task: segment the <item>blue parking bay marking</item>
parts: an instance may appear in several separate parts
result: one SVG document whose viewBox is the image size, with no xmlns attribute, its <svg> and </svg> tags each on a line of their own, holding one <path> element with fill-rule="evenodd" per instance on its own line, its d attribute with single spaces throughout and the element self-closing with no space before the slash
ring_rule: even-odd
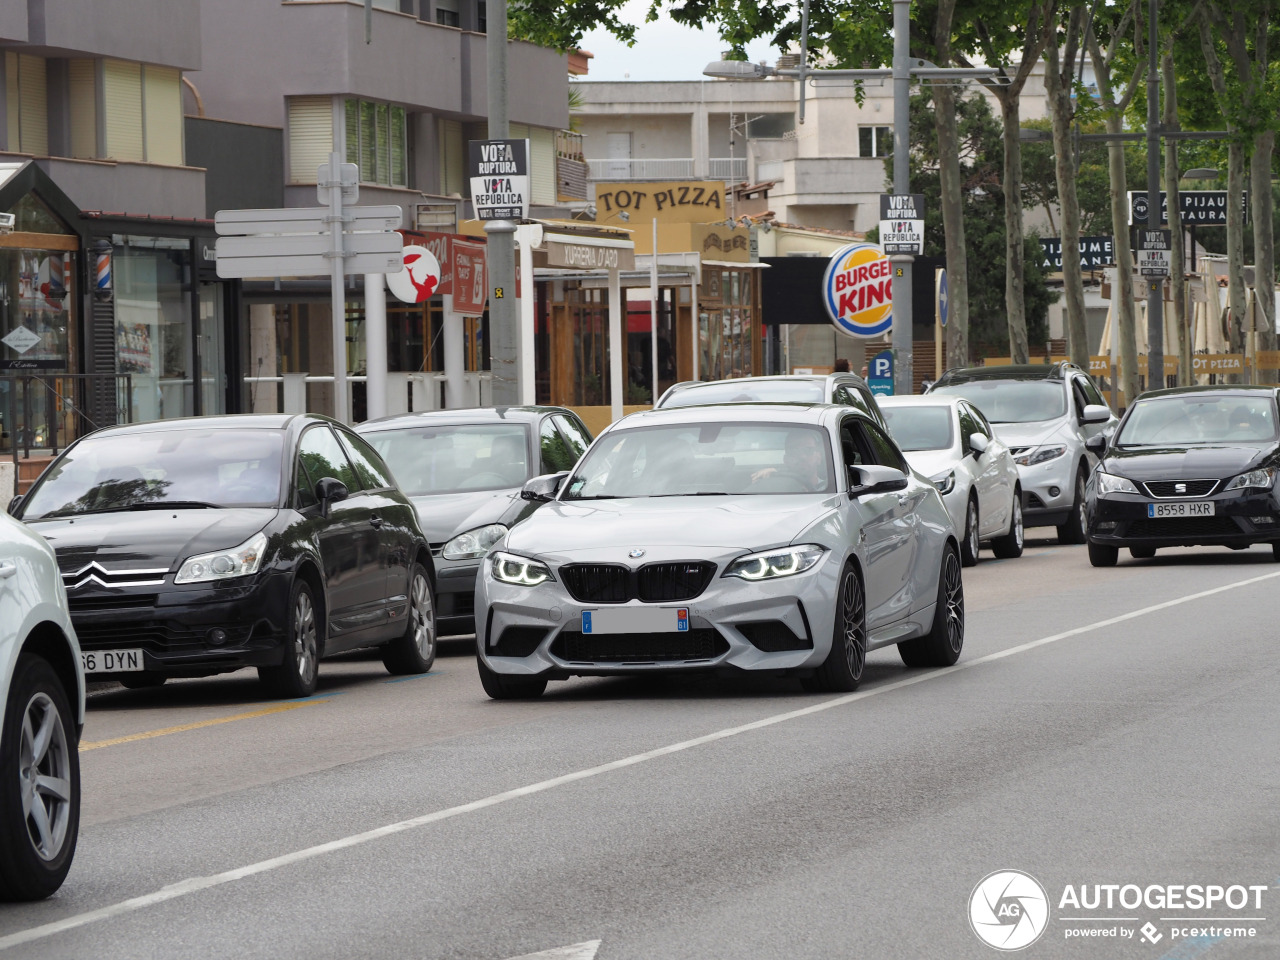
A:
<svg viewBox="0 0 1280 960">
<path fill-rule="evenodd" d="M 438 675 L 437 670 L 410 676 L 399 677 L 383 681 L 383 683 L 397 683 L 421 679 Z"/>
</svg>

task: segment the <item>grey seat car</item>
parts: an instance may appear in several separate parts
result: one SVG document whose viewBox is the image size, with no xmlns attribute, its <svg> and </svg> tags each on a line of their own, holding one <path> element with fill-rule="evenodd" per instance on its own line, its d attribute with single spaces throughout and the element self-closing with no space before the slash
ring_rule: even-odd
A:
<svg viewBox="0 0 1280 960">
<path fill-rule="evenodd" d="M 1024 522 L 1027 527 L 1056 526 L 1059 542 L 1076 544 L 1086 542 L 1086 483 L 1098 457 L 1086 448 L 1087 441 L 1094 436 L 1110 436 L 1118 422 L 1090 377 L 1074 363 L 956 368 L 948 371 L 928 389 L 929 394 L 962 396 L 979 409 L 1011 452 L 1019 471 L 1024 500 Z"/>
<path fill-rule="evenodd" d="M 686 381 L 674 384 L 661 396 L 655 408 L 662 409 L 699 405 L 752 402 L 832 403 L 857 409 L 888 431 L 888 425 L 877 404 L 875 397 L 864 379 L 849 373 L 782 375 L 728 379 L 716 381 Z"/>
<path fill-rule="evenodd" d="M 538 505 L 519 498 L 521 487 L 533 476 L 571 470 L 591 442 L 590 433 L 573 411 L 560 407 L 532 406 L 451 410 L 404 414 L 366 422 L 355 428 L 386 461 L 402 491 L 411 498 L 429 542 L 436 573 L 438 630 L 443 637 L 474 633 L 473 598 L 477 571 L 489 548 Z"/>
</svg>

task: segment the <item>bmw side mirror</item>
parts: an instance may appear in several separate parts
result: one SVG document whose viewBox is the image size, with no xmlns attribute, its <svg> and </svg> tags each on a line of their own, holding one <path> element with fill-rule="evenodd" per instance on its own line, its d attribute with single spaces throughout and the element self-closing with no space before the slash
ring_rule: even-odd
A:
<svg viewBox="0 0 1280 960">
<path fill-rule="evenodd" d="M 25 495 L 19 494 L 13 497 L 8 504 L 6 510 L 9 515 L 16 516 L 17 512 L 20 507 Z"/>
<path fill-rule="evenodd" d="M 1097 404 L 1090 404 L 1085 406 L 1080 418 L 1082 423 L 1105 423 L 1111 418 L 1111 412 L 1108 406 Z"/>
<path fill-rule="evenodd" d="M 327 516 L 330 505 L 348 498 L 349 492 L 345 484 L 336 478 L 325 477 L 316 482 L 315 495 L 321 506 L 323 514 Z"/>
<path fill-rule="evenodd" d="M 879 465 L 862 465 L 848 467 L 849 497 L 853 499 L 866 495 L 888 492 L 905 489 L 908 485 L 907 475 L 895 468 Z"/>
<path fill-rule="evenodd" d="M 564 471 L 553 474 L 535 477 L 526 482 L 521 490 L 520 495 L 522 500 L 534 502 L 547 502 L 555 499 L 561 485 L 568 475 L 568 471 Z"/>
<path fill-rule="evenodd" d="M 980 433 L 974 433 L 969 436 L 969 445 L 971 450 L 976 460 L 988 449 L 989 443 L 988 437 Z"/>
<path fill-rule="evenodd" d="M 1101 458 L 1105 451 L 1108 443 L 1107 437 L 1102 435 L 1097 435 L 1087 439 L 1085 443 L 1086 449 Z"/>
</svg>

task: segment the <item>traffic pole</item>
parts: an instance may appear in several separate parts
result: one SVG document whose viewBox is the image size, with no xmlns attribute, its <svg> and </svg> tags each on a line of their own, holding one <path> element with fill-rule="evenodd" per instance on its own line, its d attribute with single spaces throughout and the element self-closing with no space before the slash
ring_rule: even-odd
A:
<svg viewBox="0 0 1280 960">
<path fill-rule="evenodd" d="M 489 345 L 492 401 L 495 406 L 515 405 L 520 402 L 517 329 L 518 321 L 515 294 L 515 222 L 494 220 L 485 222 L 489 280 Z M 487 7 L 487 24 L 488 140 L 507 139 L 509 135 L 507 91 L 507 51 L 508 41 L 507 0 L 489 0 Z M 536 293 L 528 289 L 524 295 L 531 297 Z"/>
<path fill-rule="evenodd" d="M 334 384 L 333 407 L 335 420 L 344 423 L 351 422 L 347 394 L 346 309 L 344 285 L 344 252 L 343 245 L 344 219 L 342 189 L 341 154 L 334 150 L 329 157 L 329 215 L 332 241 L 330 255 L 331 287 L 332 341 Z"/>
<path fill-rule="evenodd" d="M 894 52 L 892 69 L 894 104 L 894 143 L 893 147 L 894 193 L 898 195 L 910 194 L 909 146 L 910 66 L 910 0 L 893 0 Z M 893 255 L 889 257 L 892 267 L 892 345 L 894 356 L 894 394 L 909 394 L 913 392 L 912 293 L 912 269 L 914 257 L 910 255 Z"/>
</svg>

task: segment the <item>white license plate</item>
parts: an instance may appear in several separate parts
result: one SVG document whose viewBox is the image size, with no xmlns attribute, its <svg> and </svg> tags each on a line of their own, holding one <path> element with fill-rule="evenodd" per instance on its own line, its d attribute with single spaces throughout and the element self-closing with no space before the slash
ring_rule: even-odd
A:
<svg viewBox="0 0 1280 960">
<path fill-rule="evenodd" d="M 1214 501 L 1194 501 L 1186 502 L 1147 503 L 1147 514 L 1149 518 L 1186 517 L 1210 517 L 1215 515 Z"/>
<path fill-rule="evenodd" d="M 604 609 L 583 611 L 581 625 L 582 633 L 595 635 L 635 633 L 687 632 L 689 628 L 689 608 L 622 607 L 614 609 Z"/>
<path fill-rule="evenodd" d="M 81 653 L 83 668 L 85 673 L 112 673 L 140 671 L 144 669 L 142 649 L 116 649 L 114 650 L 100 650 Z"/>
</svg>

